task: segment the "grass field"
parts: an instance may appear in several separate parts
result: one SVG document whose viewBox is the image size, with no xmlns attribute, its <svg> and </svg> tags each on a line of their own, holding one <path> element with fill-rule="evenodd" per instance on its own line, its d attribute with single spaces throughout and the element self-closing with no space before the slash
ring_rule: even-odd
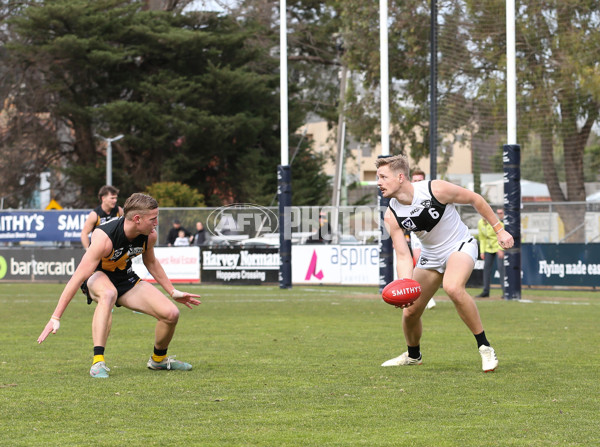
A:
<svg viewBox="0 0 600 447">
<path fill-rule="evenodd" d="M 92 306 L 87 306 L 81 294 L 71 303 L 61 322 L 61 329 L 39 346 L 36 341 L 55 306 L 62 285 L 2 284 L 0 293 L 0 431 L 3 444 L 14 446 L 150 446 L 154 445 L 225 446 L 600 446 L 599 352 L 600 294 L 592 292 L 523 291 L 523 302 L 489 299 L 477 301 L 486 331 L 501 363 L 496 372 L 484 375 L 475 342 L 442 292 L 436 308 L 424 313 L 423 365 L 418 367 L 381 368 L 380 363 L 405 351 L 399 311 L 381 301 L 374 288 L 300 287 L 282 291 L 275 287 L 180 287 L 201 293 L 203 304 L 195 310 L 184 309 L 169 353 L 195 365 L 191 372 L 150 372 L 145 365 L 152 350 L 154 319 L 122 308 L 115 310 L 106 356 L 112 377 L 104 380 L 89 378 L 92 351 L 91 330 Z"/>
</svg>

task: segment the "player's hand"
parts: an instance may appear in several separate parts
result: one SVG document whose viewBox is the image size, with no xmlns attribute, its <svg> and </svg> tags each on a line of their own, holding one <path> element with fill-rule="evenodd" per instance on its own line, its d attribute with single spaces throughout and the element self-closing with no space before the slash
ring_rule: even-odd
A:
<svg viewBox="0 0 600 447">
<path fill-rule="evenodd" d="M 503 250 L 512 248 L 514 244 L 514 240 L 512 236 L 505 230 L 503 229 L 498 232 L 497 237 L 500 246 Z"/>
<path fill-rule="evenodd" d="M 41 344 L 47 337 L 50 333 L 51 333 L 55 334 L 58 330 L 60 327 L 60 319 L 57 317 L 53 316 L 49 321 L 42 332 L 38 338 L 38 344 Z"/>
<path fill-rule="evenodd" d="M 200 295 L 192 294 L 185 292 L 178 291 L 177 289 L 173 289 L 173 290 L 170 294 L 173 299 L 178 302 L 186 306 L 192 310 L 192 304 L 196 306 L 202 303 L 198 300 L 194 298 L 200 298 Z"/>
<path fill-rule="evenodd" d="M 409 307 L 413 305 L 414 303 L 415 302 L 410 302 L 412 303 L 408 303 L 403 305 L 397 305 L 394 307 L 404 309 Z"/>
</svg>

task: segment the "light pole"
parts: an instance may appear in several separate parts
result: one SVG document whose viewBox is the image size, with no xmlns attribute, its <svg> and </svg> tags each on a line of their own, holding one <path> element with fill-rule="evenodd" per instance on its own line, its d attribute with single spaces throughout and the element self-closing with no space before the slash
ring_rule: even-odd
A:
<svg viewBox="0 0 600 447">
<path fill-rule="evenodd" d="M 106 161 L 106 185 L 112 185 L 112 142 L 117 141 L 125 136 L 121 134 L 117 136 L 112 138 L 106 138 L 98 135 L 98 137 L 107 142 Z"/>
</svg>

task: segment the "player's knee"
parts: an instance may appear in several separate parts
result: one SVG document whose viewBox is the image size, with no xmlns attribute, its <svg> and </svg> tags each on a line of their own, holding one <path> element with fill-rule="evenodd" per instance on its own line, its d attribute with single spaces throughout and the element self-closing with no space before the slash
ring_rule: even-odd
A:
<svg viewBox="0 0 600 447">
<path fill-rule="evenodd" d="M 175 306 L 172 306 L 167 310 L 163 316 L 163 321 L 164 321 L 168 324 L 176 324 L 178 321 L 180 313 L 179 309 Z"/>
<path fill-rule="evenodd" d="M 462 295 L 465 289 L 460 285 L 456 283 L 450 283 L 448 284 L 444 284 L 444 290 L 452 300 L 459 299 Z"/>
<path fill-rule="evenodd" d="M 418 321 L 421 316 L 423 312 L 423 308 L 422 310 L 416 303 L 403 309 L 403 318 L 408 321 Z"/>
<path fill-rule="evenodd" d="M 117 295 L 117 291 L 113 289 L 106 289 L 104 290 L 103 290 L 99 293 L 95 294 L 98 304 L 103 304 L 108 305 L 112 307 L 115 304 L 118 297 Z"/>
</svg>

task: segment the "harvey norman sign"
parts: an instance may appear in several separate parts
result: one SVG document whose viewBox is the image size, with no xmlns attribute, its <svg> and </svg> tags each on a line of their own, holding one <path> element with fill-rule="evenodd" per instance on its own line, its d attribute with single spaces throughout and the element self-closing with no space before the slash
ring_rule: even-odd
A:
<svg viewBox="0 0 600 447">
<path fill-rule="evenodd" d="M 201 283 L 246 284 L 278 283 L 279 270 L 279 254 L 277 248 L 250 248 L 233 247 L 229 248 L 203 248 L 201 254 Z"/>
</svg>

